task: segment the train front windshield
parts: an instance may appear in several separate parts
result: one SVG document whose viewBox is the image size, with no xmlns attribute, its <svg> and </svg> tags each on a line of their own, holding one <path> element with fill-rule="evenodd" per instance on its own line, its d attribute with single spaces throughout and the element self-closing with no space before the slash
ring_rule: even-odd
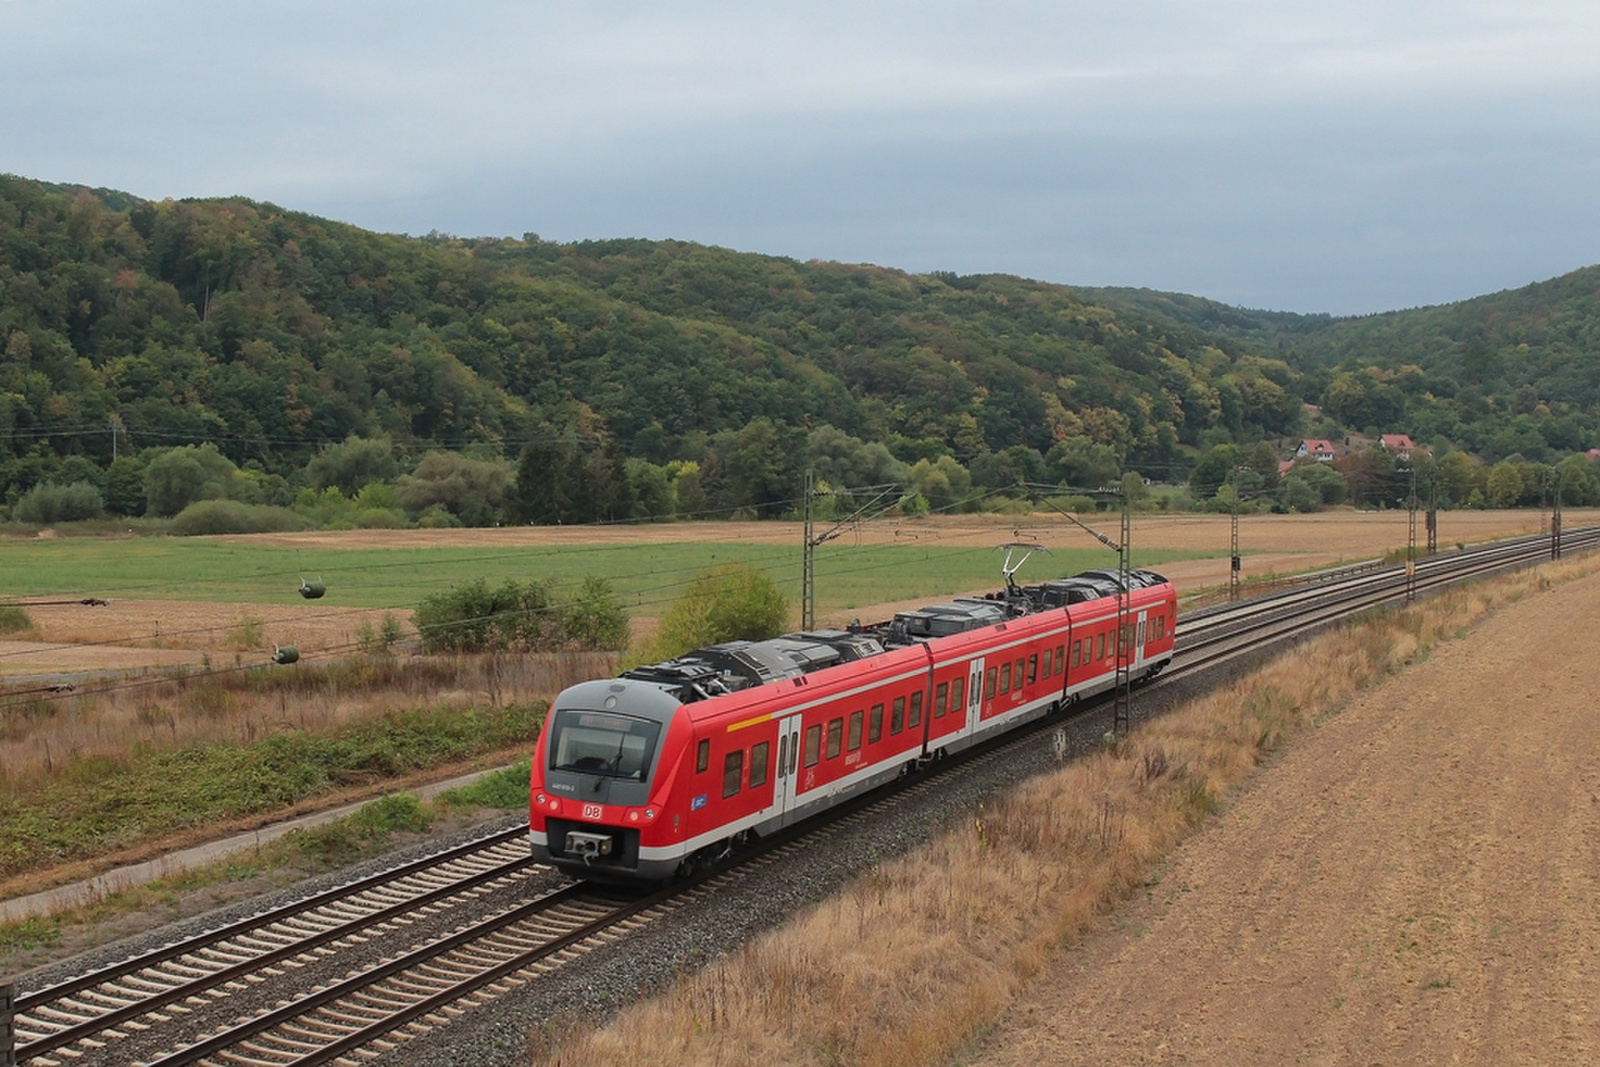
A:
<svg viewBox="0 0 1600 1067">
<path fill-rule="evenodd" d="M 661 723 L 608 712 L 561 710 L 554 717 L 549 745 L 550 769 L 572 771 L 644 781 L 655 752 Z"/>
</svg>

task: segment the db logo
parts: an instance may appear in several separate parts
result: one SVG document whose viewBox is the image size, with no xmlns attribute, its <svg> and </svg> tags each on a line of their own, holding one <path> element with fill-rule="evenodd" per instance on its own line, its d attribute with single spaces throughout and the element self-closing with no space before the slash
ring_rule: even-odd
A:
<svg viewBox="0 0 1600 1067">
<path fill-rule="evenodd" d="M 582 810 L 582 818 L 597 820 L 601 819 L 603 811 L 602 806 L 598 804 L 584 804 Z"/>
</svg>

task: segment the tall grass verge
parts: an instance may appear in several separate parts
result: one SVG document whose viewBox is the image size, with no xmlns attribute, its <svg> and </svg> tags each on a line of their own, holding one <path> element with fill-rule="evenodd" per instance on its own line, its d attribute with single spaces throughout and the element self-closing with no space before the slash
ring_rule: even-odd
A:
<svg viewBox="0 0 1600 1067">
<path fill-rule="evenodd" d="M 557 653 L 540 655 L 493 655 L 426 657 L 365 655 L 338 662 L 243 670 L 156 672 L 130 679 L 101 693 L 83 692 L 64 697 L 0 693 L 0 802 L 15 801 L 76 773 L 75 767 L 104 760 L 122 761 L 198 747 L 250 746 L 272 736 L 300 732 L 322 734 L 377 719 L 395 708 L 502 706 L 546 702 L 567 685 L 615 673 L 616 656 L 606 653 Z"/>
<path fill-rule="evenodd" d="M 374 786 L 426 769 L 455 764 L 478 755 L 531 747 L 547 706 L 538 702 L 488 707 L 439 706 L 391 712 L 321 734 L 303 731 L 276 733 L 246 745 L 193 747 L 169 752 L 75 759 L 50 781 L 30 791 L 0 793 L 0 879 L 114 852 L 180 832 L 284 810 L 308 801 Z"/>
<path fill-rule="evenodd" d="M 1470 586 L 1393 613 L 1382 613 L 1302 644 L 1248 677 L 1138 729 L 1131 735 L 1056 773 L 1023 783 L 920 852 L 871 869 L 835 897 L 690 976 L 659 998 L 628 1008 L 602 1031 L 562 1023 L 529 1036 L 533 1063 L 542 1067 L 625 1061 L 647 1048 L 654 1064 L 852 1064 L 893 1067 L 945 1062 L 990 1026 L 1024 986 L 1068 944 L 1147 881 L 1164 856 L 1216 811 L 1273 751 L 1343 707 L 1353 696 L 1484 619 L 1499 606 L 1595 567 L 1580 560 Z"/>
</svg>

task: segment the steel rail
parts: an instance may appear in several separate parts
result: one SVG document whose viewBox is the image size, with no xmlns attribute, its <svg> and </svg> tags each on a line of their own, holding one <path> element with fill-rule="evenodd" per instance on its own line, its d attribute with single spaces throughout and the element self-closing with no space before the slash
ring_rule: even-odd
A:
<svg viewBox="0 0 1600 1067">
<path fill-rule="evenodd" d="M 299 935 L 275 934 L 292 938 L 275 949 L 242 949 L 250 958 L 229 966 L 218 966 L 212 961 L 188 962 L 209 972 L 174 984 L 172 976 L 155 968 L 298 917 L 494 849 L 527 834 L 521 826 L 490 834 L 364 877 L 124 960 L 111 966 L 17 998 L 14 1011 L 24 1031 L 48 1030 L 43 1036 L 17 1043 L 19 1061 L 46 1054 L 170 1004 L 371 927 L 528 867 L 533 863 L 531 855 L 516 857 L 358 916 L 341 918 L 323 930 Z M 124 989 L 101 993 L 102 999 L 126 1002 L 77 1023 L 55 1028 L 41 1017 L 41 1011 L 73 1016 L 93 1009 L 75 1000 L 70 1007 L 60 1007 L 77 994 L 94 991 L 120 979 L 147 972 L 150 984 L 167 987 L 130 1002 Z"/>
</svg>

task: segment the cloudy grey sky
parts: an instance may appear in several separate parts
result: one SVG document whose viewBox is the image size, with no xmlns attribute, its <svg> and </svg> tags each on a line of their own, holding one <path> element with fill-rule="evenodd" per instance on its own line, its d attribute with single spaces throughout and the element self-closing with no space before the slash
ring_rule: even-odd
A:
<svg viewBox="0 0 1600 1067">
<path fill-rule="evenodd" d="M 789 256 L 872 262 L 910 270 L 999 271 L 1078 285 L 1137 285 L 1188 292 L 1253 307 L 1350 314 L 1441 302 L 1520 285 L 1600 260 L 1600 5 L 1591 0 L 1098 0 L 848 3 L 330 0 L 267 2 L 0 0 L 0 171 L 162 197 L 244 195 L 386 231 L 579 238 L 670 237 Z"/>
</svg>

